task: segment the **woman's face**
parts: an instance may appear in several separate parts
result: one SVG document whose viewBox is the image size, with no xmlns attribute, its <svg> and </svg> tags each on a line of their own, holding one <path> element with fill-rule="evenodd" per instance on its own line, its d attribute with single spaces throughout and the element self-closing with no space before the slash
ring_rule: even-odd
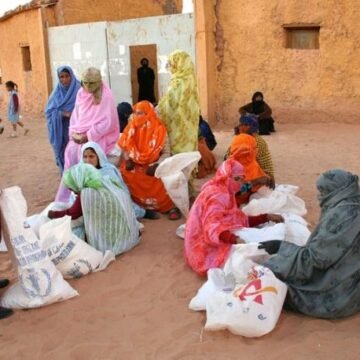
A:
<svg viewBox="0 0 360 360">
<path fill-rule="evenodd" d="M 71 81 L 71 77 L 69 73 L 65 72 L 61 72 L 59 76 L 60 83 L 65 87 L 66 87 L 66 88 L 70 86 Z"/>
<path fill-rule="evenodd" d="M 94 167 L 99 168 L 99 162 L 98 157 L 94 150 L 90 148 L 89 148 L 85 150 L 83 154 L 83 162 L 87 164 L 93 165 Z"/>
</svg>

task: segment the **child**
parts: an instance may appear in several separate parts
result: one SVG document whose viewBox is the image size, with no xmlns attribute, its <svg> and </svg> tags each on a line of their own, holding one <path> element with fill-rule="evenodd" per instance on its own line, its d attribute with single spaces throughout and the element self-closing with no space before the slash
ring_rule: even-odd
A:
<svg viewBox="0 0 360 360">
<path fill-rule="evenodd" d="M 29 131 L 29 130 L 25 128 L 24 124 L 20 121 L 19 120 L 20 116 L 19 115 L 19 99 L 17 93 L 17 85 L 12 81 L 7 81 L 5 84 L 6 88 L 9 93 L 10 98 L 8 110 L 8 119 L 11 123 L 13 128 L 13 132 L 10 137 L 14 138 L 18 135 L 16 133 L 17 125 L 18 125 L 24 128 L 24 135 L 26 135 Z"/>
</svg>

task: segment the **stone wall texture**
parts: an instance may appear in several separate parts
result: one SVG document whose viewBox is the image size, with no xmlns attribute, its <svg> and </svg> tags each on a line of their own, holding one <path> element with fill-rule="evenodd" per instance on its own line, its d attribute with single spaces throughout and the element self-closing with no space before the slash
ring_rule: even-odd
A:
<svg viewBox="0 0 360 360">
<path fill-rule="evenodd" d="M 214 0 L 211 5 L 215 14 L 215 21 L 212 25 L 216 48 L 210 50 L 217 55 L 216 82 L 216 117 L 218 122 L 230 125 L 237 121 L 239 106 L 250 101 L 253 92 L 258 90 L 263 92 L 266 100 L 274 110 L 279 121 L 290 122 L 323 121 L 335 120 L 353 122 L 360 118 L 360 28 L 358 24 L 360 17 L 360 2 L 351 0 L 309 0 L 305 1 L 291 0 L 259 0 L 255 1 L 239 0 Z M 282 26 L 290 23 L 315 23 L 320 25 L 320 45 L 318 50 L 301 50 L 285 48 L 285 31 Z"/>
</svg>

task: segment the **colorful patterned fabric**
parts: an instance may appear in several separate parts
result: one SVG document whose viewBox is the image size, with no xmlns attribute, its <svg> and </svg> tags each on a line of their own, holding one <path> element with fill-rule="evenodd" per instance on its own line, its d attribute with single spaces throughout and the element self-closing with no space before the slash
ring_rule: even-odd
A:
<svg viewBox="0 0 360 360">
<path fill-rule="evenodd" d="M 235 196 L 236 192 L 240 190 L 241 184 L 232 178 L 237 176 L 242 177 L 244 174 L 244 168 L 236 161 L 231 159 L 224 162 L 218 169 L 214 178 L 206 183 L 202 188 L 191 209 L 186 224 L 185 237 L 184 241 L 185 251 L 185 258 L 189 266 L 200 275 L 205 275 L 208 269 L 223 266 L 230 252 L 232 244 L 221 241 L 220 236 L 224 231 L 228 231 L 244 227 L 248 227 L 248 218 L 237 206 Z"/>
<path fill-rule="evenodd" d="M 165 146 L 167 133 L 164 124 L 160 121 L 155 112 L 152 104 L 147 101 L 142 101 L 134 106 L 134 113 L 132 118 L 121 137 L 118 144 L 126 153 L 126 154 L 134 163 L 134 170 L 126 170 L 126 162 L 124 158 L 120 165 L 120 169 L 122 176 L 130 191 L 133 200 L 143 208 L 162 212 L 166 212 L 174 207 L 173 203 L 167 193 L 161 179 L 146 174 L 148 167 L 159 160 L 161 153 Z M 138 111 L 144 112 L 144 115 L 136 115 Z"/>
<path fill-rule="evenodd" d="M 180 50 L 175 50 L 169 57 L 169 64 L 172 75 L 168 90 L 165 96 L 160 100 L 157 108 L 161 118 L 166 127 L 170 141 L 171 153 L 174 154 L 185 152 L 197 151 L 199 118 L 200 110 L 198 93 L 193 63 L 189 54 Z"/>
<path fill-rule="evenodd" d="M 279 278 L 288 285 L 287 307 L 310 316 L 331 319 L 339 318 L 351 315 L 360 311 L 360 195 L 358 176 L 342 170 L 336 169 L 324 173 L 319 178 L 317 182 L 321 212 L 319 223 L 311 235 L 306 246 L 301 247 L 283 241 L 277 254 L 265 263 L 275 274 Z"/>
<path fill-rule="evenodd" d="M 254 132 L 253 136 L 255 139 L 257 146 L 257 154 L 256 159 L 258 163 L 264 172 L 268 175 L 272 177 L 274 177 L 275 173 L 274 172 L 274 168 L 270 151 L 266 142 L 261 136 Z"/>
<path fill-rule="evenodd" d="M 124 131 L 119 141 L 119 146 L 126 151 L 129 157 L 136 163 L 141 165 L 145 165 L 153 163 L 158 160 L 159 156 L 165 145 L 166 133 L 166 129 L 164 125 L 158 117 L 152 104 L 147 101 L 142 101 L 134 105 L 134 114 L 131 121 Z M 136 111 L 141 111 L 145 115 L 137 115 Z"/>
</svg>

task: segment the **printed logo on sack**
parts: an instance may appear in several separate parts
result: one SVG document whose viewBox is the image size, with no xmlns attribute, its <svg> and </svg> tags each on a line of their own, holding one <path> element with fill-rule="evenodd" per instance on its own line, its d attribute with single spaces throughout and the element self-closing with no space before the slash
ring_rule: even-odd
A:
<svg viewBox="0 0 360 360">
<path fill-rule="evenodd" d="M 278 293 L 275 287 L 271 286 L 262 287 L 261 279 L 256 279 L 247 284 L 244 288 L 242 288 L 239 294 L 235 294 L 235 296 L 238 296 L 241 301 L 243 301 L 247 300 L 247 298 L 255 296 L 253 300 L 255 302 L 259 304 L 263 305 L 262 293 L 267 292 L 271 292 L 275 294 L 279 294 Z M 252 290 L 252 288 L 255 288 L 255 291 Z"/>
</svg>

